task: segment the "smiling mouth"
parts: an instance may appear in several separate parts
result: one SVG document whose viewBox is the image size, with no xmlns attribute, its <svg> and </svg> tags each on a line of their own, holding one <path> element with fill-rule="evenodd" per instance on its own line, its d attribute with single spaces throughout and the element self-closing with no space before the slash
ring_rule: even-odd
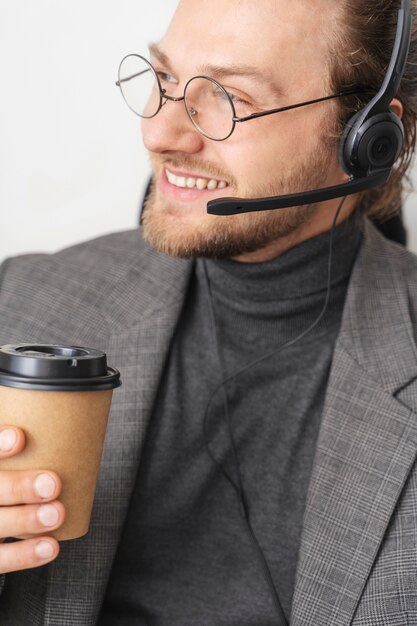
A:
<svg viewBox="0 0 417 626">
<path fill-rule="evenodd" d="M 209 178 L 197 177 L 188 177 L 178 176 L 174 174 L 167 169 L 164 170 L 169 183 L 179 188 L 189 189 L 208 190 L 224 189 L 229 186 L 226 181 Z"/>
</svg>

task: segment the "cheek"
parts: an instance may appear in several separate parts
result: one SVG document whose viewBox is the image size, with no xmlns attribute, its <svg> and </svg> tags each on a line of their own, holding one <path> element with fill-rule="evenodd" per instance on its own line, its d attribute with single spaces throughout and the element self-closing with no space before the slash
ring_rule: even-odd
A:
<svg viewBox="0 0 417 626">
<path fill-rule="evenodd" d="M 237 128 L 234 135 L 224 143 L 223 160 L 225 166 L 236 179 L 239 189 L 244 190 L 250 189 L 252 186 L 267 185 L 275 180 L 291 174 L 305 158 L 306 150 L 311 148 L 308 126 L 303 124 L 293 125 L 269 121 L 266 117 L 262 119 L 242 123 L 242 128 Z M 247 128 L 243 128 L 246 124 Z"/>
</svg>

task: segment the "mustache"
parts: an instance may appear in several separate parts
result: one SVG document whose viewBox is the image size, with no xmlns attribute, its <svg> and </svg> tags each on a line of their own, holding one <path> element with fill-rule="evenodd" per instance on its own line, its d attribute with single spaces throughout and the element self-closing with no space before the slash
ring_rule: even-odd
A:
<svg viewBox="0 0 417 626">
<path fill-rule="evenodd" d="M 212 178 L 225 181 L 230 185 L 236 185 L 236 180 L 232 175 L 211 162 L 190 156 L 181 155 L 175 156 L 156 156 L 151 154 L 150 156 L 152 164 L 169 167 L 171 165 L 174 169 L 184 170 L 197 173 L 206 178 Z"/>
</svg>

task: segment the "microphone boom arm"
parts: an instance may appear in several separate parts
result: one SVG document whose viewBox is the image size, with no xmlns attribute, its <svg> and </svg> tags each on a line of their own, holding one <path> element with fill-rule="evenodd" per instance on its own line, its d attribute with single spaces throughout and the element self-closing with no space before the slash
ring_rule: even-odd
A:
<svg viewBox="0 0 417 626">
<path fill-rule="evenodd" d="M 312 204 L 350 195 L 361 192 L 367 189 L 384 184 L 388 179 L 392 169 L 388 169 L 369 174 L 365 177 L 356 179 L 352 179 L 343 184 L 329 187 L 295 194 L 273 197 L 250 199 L 231 197 L 219 198 L 208 202 L 207 207 L 207 213 L 214 215 L 231 215 L 249 212 L 287 208 Z"/>
</svg>

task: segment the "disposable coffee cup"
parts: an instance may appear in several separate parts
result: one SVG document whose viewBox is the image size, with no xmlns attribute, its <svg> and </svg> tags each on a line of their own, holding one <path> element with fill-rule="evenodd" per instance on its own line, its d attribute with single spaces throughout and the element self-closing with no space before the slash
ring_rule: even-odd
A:
<svg viewBox="0 0 417 626">
<path fill-rule="evenodd" d="M 20 454 L 0 461 L 0 470 L 54 470 L 62 479 L 62 493 L 58 499 L 65 505 L 66 515 L 64 523 L 59 529 L 46 533 L 61 541 L 84 536 L 88 531 L 96 484 L 113 390 L 121 384 L 120 374 L 117 370 L 107 366 L 106 354 L 90 348 L 70 346 L 30 344 L 0 346 L 0 425 L 13 425 L 22 429 L 26 436 L 26 447 Z"/>
</svg>

